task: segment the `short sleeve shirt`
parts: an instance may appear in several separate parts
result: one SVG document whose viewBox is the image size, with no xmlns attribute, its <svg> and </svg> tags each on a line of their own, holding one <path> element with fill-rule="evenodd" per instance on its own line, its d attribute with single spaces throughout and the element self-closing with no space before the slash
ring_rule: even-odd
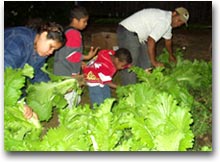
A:
<svg viewBox="0 0 220 162">
<path fill-rule="evenodd" d="M 167 11 L 158 9 L 154 9 L 152 8 L 150 9 L 144 9 L 137 12 L 132 15 L 121 22 L 118 24 L 120 24 L 130 31 L 133 32 L 137 33 L 139 40 L 141 43 L 147 41 L 148 36 L 152 37 L 156 42 L 161 38 L 167 39 L 171 39 L 172 35 L 172 26 L 171 28 L 172 13 L 171 11 Z"/>
</svg>

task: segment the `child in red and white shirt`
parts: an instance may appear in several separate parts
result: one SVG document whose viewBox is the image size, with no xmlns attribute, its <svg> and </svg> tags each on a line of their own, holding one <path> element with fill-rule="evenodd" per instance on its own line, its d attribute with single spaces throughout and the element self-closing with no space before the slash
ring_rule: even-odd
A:
<svg viewBox="0 0 220 162">
<path fill-rule="evenodd" d="M 99 52 L 96 59 L 91 61 L 83 68 L 83 72 L 85 76 L 85 79 L 89 88 L 89 92 L 90 98 L 92 105 L 95 103 L 100 104 L 107 98 L 111 98 L 110 88 L 116 88 L 117 86 L 116 84 L 112 82 L 112 79 L 115 74 L 118 70 L 121 70 L 129 67 L 132 62 L 132 58 L 130 53 L 127 49 L 123 48 L 119 48 L 119 49 L 115 51 L 111 50 L 103 50 L 99 51 Z"/>
</svg>

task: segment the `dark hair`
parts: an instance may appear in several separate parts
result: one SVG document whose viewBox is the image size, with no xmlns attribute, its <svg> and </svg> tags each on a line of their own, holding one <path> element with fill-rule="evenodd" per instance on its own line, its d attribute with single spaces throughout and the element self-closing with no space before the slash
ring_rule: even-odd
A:
<svg viewBox="0 0 220 162">
<path fill-rule="evenodd" d="M 118 58 L 120 62 L 126 61 L 128 63 L 126 64 L 131 64 L 132 62 L 132 58 L 131 54 L 129 50 L 125 48 L 120 48 L 117 50 L 116 51 L 114 56 Z"/>
<path fill-rule="evenodd" d="M 45 23 L 40 26 L 37 31 L 38 34 L 42 34 L 41 33 L 46 31 L 47 33 L 48 31 L 47 38 L 48 39 L 50 39 L 55 40 L 63 44 L 66 42 L 66 38 L 64 32 L 64 30 L 62 26 L 54 22 L 47 22 L 49 23 Z"/>
<path fill-rule="evenodd" d="M 73 18 L 77 18 L 75 19 L 80 20 L 81 18 L 85 18 L 85 17 L 89 16 L 89 14 L 85 8 L 81 6 L 74 6 L 70 12 L 70 20 L 71 22 Z"/>
</svg>

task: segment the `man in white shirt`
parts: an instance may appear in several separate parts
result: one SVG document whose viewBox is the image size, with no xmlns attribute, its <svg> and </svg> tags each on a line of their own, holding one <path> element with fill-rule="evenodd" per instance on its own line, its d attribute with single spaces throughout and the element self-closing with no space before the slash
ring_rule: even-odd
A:
<svg viewBox="0 0 220 162">
<path fill-rule="evenodd" d="M 132 65 L 138 66 L 144 69 L 148 69 L 152 66 L 155 67 L 164 66 L 162 62 L 157 61 L 156 56 L 156 44 L 161 38 L 165 38 L 165 46 L 169 53 L 169 60 L 175 62 L 176 62 L 176 58 L 173 54 L 172 47 L 172 29 L 178 27 L 183 26 L 181 25 L 186 24 L 189 18 L 189 14 L 188 10 L 182 7 L 177 7 L 173 12 L 164 10 L 151 8 L 147 9 L 143 9 L 137 12 L 120 22 L 117 31 L 118 43 L 120 48 L 127 48 L 131 52 L 133 61 Z M 136 76 L 134 73 L 130 73 L 126 70 L 123 70 L 121 73 L 122 84 L 124 85 L 136 83 Z"/>
</svg>

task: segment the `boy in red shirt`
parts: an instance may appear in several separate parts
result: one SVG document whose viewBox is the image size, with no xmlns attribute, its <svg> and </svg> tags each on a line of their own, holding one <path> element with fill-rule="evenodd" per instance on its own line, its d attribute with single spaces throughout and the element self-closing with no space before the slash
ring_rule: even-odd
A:
<svg viewBox="0 0 220 162">
<path fill-rule="evenodd" d="M 87 23 L 89 19 L 89 14 L 85 8 L 81 6 L 74 6 L 70 13 L 70 22 L 69 26 L 65 29 L 66 42 L 64 46 L 59 50 L 55 52 L 54 63 L 54 74 L 57 75 L 66 76 L 70 76 L 78 74 L 80 74 L 82 62 L 84 60 L 89 60 L 97 54 L 98 48 L 95 48 L 95 50 L 92 46 L 88 55 L 83 55 L 83 43 L 82 38 L 81 31 L 85 29 L 88 23 Z"/>
<path fill-rule="evenodd" d="M 89 60 L 94 56 L 95 56 L 99 48 L 95 48 L 95 50 L 92 46 L 88 54 L 89 55 L 83 55 L 83 43 L 82 38 L 81 31 L 85 29 L 88 23 L 87 23 L 89 19 L 89 14 L 85 8 L 81 6 L 74 6 L 71 11 L 70 14 L 70 22 L 69 26 L 65 29 L 66 42 L 64 46 L 59 50 L 55 52 L 54 63 L 54 73 L 55 75 L 64 76 L 72 76 L 79 75 L 81 72 L 81 66 L 83 62 L 83 60 Z M 74 91 L 71 91 L 65 95 L 65 99 L 66 99 L 70 108 L 73 107 L 74 103 L 79 103 L 81 99 L 79 95 Z"/>
<path fill-rule="evenodd" d="M 96 60 L 93 60 L 88 63 L 83 69 L 83 74 L 84 72 L 86 82 L 89 87 L 89 92 L 90 98 L 92 105 L 95 103 L 100 104 L 107 98 L 111 98 L 110 88 L 116 88 L 117 86 L 116 84 L 112 82 L 112 79 L 115 73 L 119 70 L 121 70 L 129 67 L 129 66 L 132 62 L 132 58 L 130 53 L 127 49 L 123 48 L 119 48 L 119 49 L 115 51 L 111 50 L 101 50 L 98 54 Z"/>
</svg>

